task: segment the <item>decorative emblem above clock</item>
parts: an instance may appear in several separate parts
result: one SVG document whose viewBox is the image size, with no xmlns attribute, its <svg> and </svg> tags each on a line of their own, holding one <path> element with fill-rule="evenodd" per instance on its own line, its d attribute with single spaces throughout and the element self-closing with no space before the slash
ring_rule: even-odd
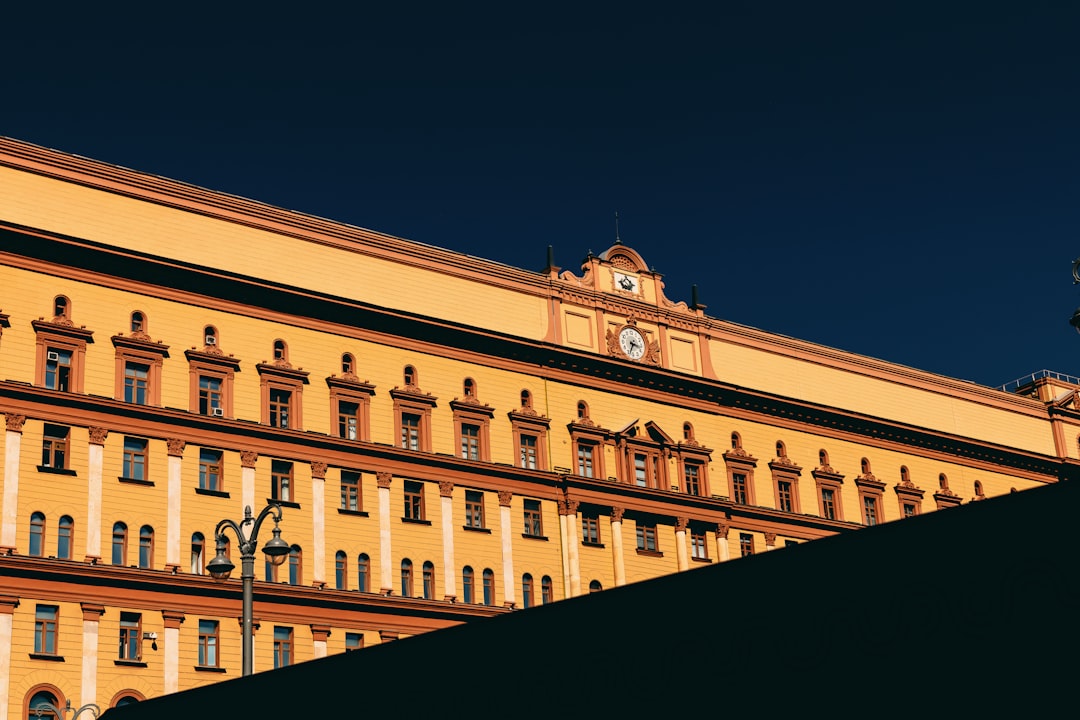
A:
<svg viewBox="0 0 1080 720">
<path fill-rule="evenodd" d="M 615 289 L 631 293 L 638 294 L 640 289 L 638 276 L 615 270 L 613 274 Z"/>
</svg>

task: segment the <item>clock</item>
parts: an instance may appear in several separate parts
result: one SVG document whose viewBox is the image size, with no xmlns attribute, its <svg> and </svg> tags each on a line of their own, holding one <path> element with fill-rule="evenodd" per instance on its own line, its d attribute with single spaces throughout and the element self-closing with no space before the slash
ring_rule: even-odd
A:
<svg viewBox="0 0 1080 720">
<path fill-rule="evenodd" d="M 646 348 L 645 339 L 641 332 L 636 328 L 632 326 L 626 326 L 618 333 L 619 345 L 623 352 L 632 360 L 639 360 L 644 356 Z"/>
<path fill-rule="evenodd" d="M 638 278 L 632 275 L 616 271 L 614 274 L 614 279 L 615 287 L 620 290 L 637 294 L 639 289 Z"/>
</svg>

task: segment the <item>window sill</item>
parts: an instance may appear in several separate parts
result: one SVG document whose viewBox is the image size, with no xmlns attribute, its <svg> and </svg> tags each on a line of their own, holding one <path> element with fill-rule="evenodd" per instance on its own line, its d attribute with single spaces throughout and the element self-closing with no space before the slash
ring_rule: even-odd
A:
<svg viewBox="0 0 1080 720">
<path fill-rule="evenodd" d="M 214 497 L 226 498 L 230 498 L 230 494 L 228 492 L 201 488 L 194 488 L 196 494 Z"/>
<path fill-rule="evenodd" d="M 431 521 L 420 519 L 402 517 L 401 520 L 404 523 L 423 525 L 430 526 L 432 525 Z"/>
<path fill-rule="evenodd" d="M 359 517 L 369 517 L 369 513 L 365 511 L 357 510 L 351 510 L 342 508 L 338 508 L 337 511 L 339 514 Z"/>
<path fill-rule="evenodd" d="M 636 551 L 638 555 L 646 556 L 651 557 L 663 557 L 663 552 L 654 550 L 649 550 L 638 548 Z"/>
<path fill-rule="evenodd" d="M 487 534 L 491 534 L 491 529 L 482 527 L 462 526 L 462 529 L 466 531 L 482 533 Z"/>
<path fill-rule="evenodd" d="M 57 467 L 39 465 L 36 468 L 38 472 L 63 475 L 76 476 L 78 472 L 65 468 L 55 468 Z"/>
<path fill-rule="evenodd" d="M 603 543 L 584 541 L 581 542 L 582 546 L 602 549 L 606 547 Z"/>
<path fill-rule="evenodd" d="M 139 667 L 143 668 L 147 667 L 147 663 L 142 661 L 136 660 L 115 659 L 114 664 L 118 666 L 133 667 Z"/>
<path fill-rule="evenodd" d="M 227 672 L 226 668 L 207 666 L 200 666 L 196 665 L 193 669 L 197 672 L 223 673 Z"/>
<path fill-rule="evenodd" d="M 711 558 L 692 557 L 691 559 L 693 562 L 704 563 L 708 564 L 713 562 Z"/>
<path fill-rule="evenodd" d="M 299 503 L 290 501 L 268 498 L 265 503 L 273 505 L 279 505 L 284 508 L 301 509 L 301 505 Z"/>
<path fill-rule="evenodd" d="M 155 484 L 153 481 L 141 479 L 122 477 L 117 477 L 118 481 L 122 483 L 129 484 L 148 486 L 154 486 Z"/>
<path fill-rule="evenodd" d="M 538 540 L 543 541 L 547 541 L 550 539 L 546 536 L 540 535 L 535 535 L 524 533 L 522 533 L 521 537 L 527 539 Z"/>
<path fill-rule="evenodd" d="M 40 660 L 55 662 L 65 662 L 64 657 L 59 655 L 39 653 L 29 653 L 29 659 Z"/>
</svg>

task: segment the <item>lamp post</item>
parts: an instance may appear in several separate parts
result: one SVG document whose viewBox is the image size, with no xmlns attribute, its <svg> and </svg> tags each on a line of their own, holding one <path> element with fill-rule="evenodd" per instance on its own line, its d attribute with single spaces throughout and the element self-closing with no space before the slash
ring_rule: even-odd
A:
<svg viewBox="0 0 1080 720">
<path fill-rule="evenodd" d="M 72 712 L 70 699 L 67 699 L 64 708 L 59 708 L 52 704 L 46 701 L 38 702 L 34 707 L 35 714 L 37 718 L 41 718 L 44 713 L 48 712 L 53 714 L 60 720 L 65 720 L 67 713 Z M 100 707 L 92 703 L 87 703 L 75 710 L 71 720 L 77 720 L 83 712 L 89 712 L 92 718 L 98 718 L 100 714 Z"/>
<path fill-rule="evenodd" d="M 231 529 L 237 536 L 242 561 L 241 572 L 243 594 L 242 617 L 242 676 L 250 676 L 253 671 L 253 595 L 254 565 L 258 533 L 263 521 L 270 515 L 274 520 L 273 536 L 262 548 L 269 562 L 276 566 L 282 564 L 289 553 L 289 546 L 281 539 L 278 524 L 282 518 L 281 505 L 269 504 L 253 519 L 250 506 L 245 506 L 243 519 L 239 524 L 229 519 L 220 520 L 215 530 L 216 557 L 207 564 L 208 571 L 215 580 L 224 581 L 235 567 L 225 554 L 226 542 L 225 529 Z M 249 532 L 245 536 L 245 529 L 249 526 Z"/>
</svg>

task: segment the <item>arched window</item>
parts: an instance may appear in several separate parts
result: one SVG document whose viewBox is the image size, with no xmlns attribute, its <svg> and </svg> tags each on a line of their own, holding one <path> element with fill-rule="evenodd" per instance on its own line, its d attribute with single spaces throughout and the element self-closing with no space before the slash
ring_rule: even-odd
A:
<svg viewBox="0 0 1080 720">
<path fill-rule="evenodd" d="M 541 584 L 541 600 L 542 604 L 548 604 L 554 601 L 552 578 L 546 575 L 542 577 Z"/>
<path fill-rule="evenodd" d="M 947 477 L 944 473 L 939 474 L 939 489 L 944 490 L 948 490 L 949 487 Z"/>
<path fill-rule="evenodd" d="M 901 483 L 906 485 L 911 483 L 910 476 L 907 466 L 901 466 L 900 471 Z"/>
<path fill-rule="evenodd" d="M 787 453 L 785 444 L 781 441 L 778 440 L 776 443 L 776 453 L 777 457 L 783 458 L 787 457 Z"/>
<path fill-rule="evenodd" d="M 463 602 L 469 604 L 474 603 L 474 570 L 469 566 L 465 566 L 462 571 L 462 582 Z"/>
<path fill-rule="evenodd" d="M 974 485 L 975 495 L 980 498 L 984 497 L 984 492 L 982 483 L 978 480 L 974 480 Z"/>
<path fill-rule="evenodd" d="M 467 398 L 475 398 L 477 394 L 475 381 L 471 378 L 465 378 L 463 382 L 463 395 Z"/>
<path fill-rule="evenodd" d="M 589 592 L 593 593 L 602 591 L 602 586 L 600 582 L 596 580 L 592 580 L 589 584 Z"/>
<path fill-rule="evenodd" d="M 589 418 L 589 411 L 587 403 L 584 401 L 578 401 L 577 406 L 577 417 L 580 419 Z"/>
<path fill-rule="evenodd" d="M 521 407 L 526 408 L 532 408 L 532 395 L 530 391 L 524 388 L 520 393 Z"/>
<path fill-rule="evenodd" d="M 346 567 L 347 561 L 347 556 L 345 552 L 338 550 L 335 555 L 335 587 L 339 590 L 347 590 L 347 571 Z"/>
<path fill-rule="evenodd" d="M 282 340 L 278 339 L 273 342 L 273 359 L 276 361 L 281 361 L 283 362 L 288 361 L 288 352 L 286 343 Z"/>
<path fill-rule="evenodd" d="M 868 459 L 864 457 L 860 460 L 861 471 L 863 475 L 867 475 L 871 474 L 871 468 L 870 463 Z"/>
<path fill-rule="evenodd" d="M 683 422 L 683 439 L 687 441 L 694 440 L 694 430 L 692 424 L 689 422 Z"/>
<path fill-rule="evenodd" d="M 145 525 L 140 528 L 139 545 L 139 559 L 138 564 L 140 568 L 147 569 L 153 568 L 154 529 L 149 525 Z"/>
<path fill-rule="evenodd" d="M 523 608 L 528 608 L 534 606 L 534 593 L 533 578 L 530 573 L 525 573 L 522 577 L 522 604 Z"/>
<path fill-rule="evenodd" d="M 424 599 L 431 600 L 435 598 L 435 569 L 432 562 L 426 561 L 423 565 L 423 595 Z"/>
<path fill-rule="evenodd" d="M 111 560 L 113 565 L 126 565 L 127 536 L 127 526 L 122 522 L 118 522 L 113 525 L 112 540 L 112 549 Z"/>
<path fill-rule="evenodd" d="M 418 383 L 417 373 L 414 367 L 410 365 L 405 365 L 403 373 L 403 380 L 406 387 L 416 386 Z"/>
<path fill-rule="evenodd" d="M 139 703 L 145 699 L 134 691 L 128 690 L 124 690 L 119 693 L 114 700 L 111 707 L 122 707 Z"/>
<path fill-rule="evenodd" d="M 45 720 L 60 720 L 54 711 L 45 707 L 46 703 L 60 710 L 64 704 L 58 690 L 49 685 L 49 690 L 41 687 L 32 689 L 26 707 L 26 718 L 35 720 L 39 717 Z M 36 714 L 40 710 L 40 717 Z"/>
<path fill-rule="evenodd" d="M 218 332 L 216 328 L 211 325 L 204 326 L 204 344 L 207 346 L 214 346 L 218 345 Z"/>
<path fill-rule="evenodd" d="M 401 561 L 401 595 L 404 597 L 412 597 L 413 593 L 413 563 L 407 558 Z"/>
<path fill-rule="evenodd" d="M 362 553 L 358 556 L 357 567 L 357 578 L 358 582 L 357 586 L 357 590 L 361 592 L 369 592 L 370 564 L 370 558 L 366 553 Z"/>
<path fill-rule="evenodd" d="M 202 574 L 205 566 L 204 560 L 205 544 L 205 539 L 202 533 L 196 531 L 191 537 L 190 570 L 191 574 Z"/>
<path fill-rule="evenodd" d="M 343 353 L 341 360 L 341 370 L 344 375 L 349 375 L 354 373 L 356 364 L 354 356 L 350 353 Z"/>
<path fill-rule="evenodd" d="M 39 557 L 44 555 L 44 547 L 45 525 L 46 519 L 44 514 L 40 512 L 35 512 L 31 515 L 30 522 L 28 555 Z"/>
<path fill-rule="evenodd" d="M 289 555 L 289 585 L 300 585 L 302 582 L 302 549 L 297 545 L 291 545 Z"/>
<path fill-rule="evenodd" d="M 823 449 L 819 449 L 819 465 L 824 467 L 825 466 L 829 466 L 829 457 L 827 451 Z"/>
<path fill-rule="evenodd" d="M 731 448 L 736 450 L 742 448 L 742 440 L 740 434 L 737 432 L 732 432 L 730 440 L 731 442 Z"/>
<path fill-rule="evenodd" d="M 61 517 L 58 523 L 57 534 L 57 558 L 71 560 L 72 559 L 73 537 L 73 519 L 66 515 Z"/>
<path fill-rule="evenodd" d="M 71 315 L 71 304 L 69 299 L 62 295 L 54 297 L 54 310 L 53 314 L 55 318 L 61 318 L 70 319 Z"/>
<path fill-rule="evenodd" d="M 146 316 L 141 311 L 135 311 L 131 313 L 130 320 L 130 329 L 132 333 L 143 333 L 147 332 Z"/>
<path fill-rule="evenodd" d="M 482 576 L 483 582 L 483 605 L 491 606 L 495 604 L 495 578 L 492 569 L 485 569 Z"/>
</svg>

